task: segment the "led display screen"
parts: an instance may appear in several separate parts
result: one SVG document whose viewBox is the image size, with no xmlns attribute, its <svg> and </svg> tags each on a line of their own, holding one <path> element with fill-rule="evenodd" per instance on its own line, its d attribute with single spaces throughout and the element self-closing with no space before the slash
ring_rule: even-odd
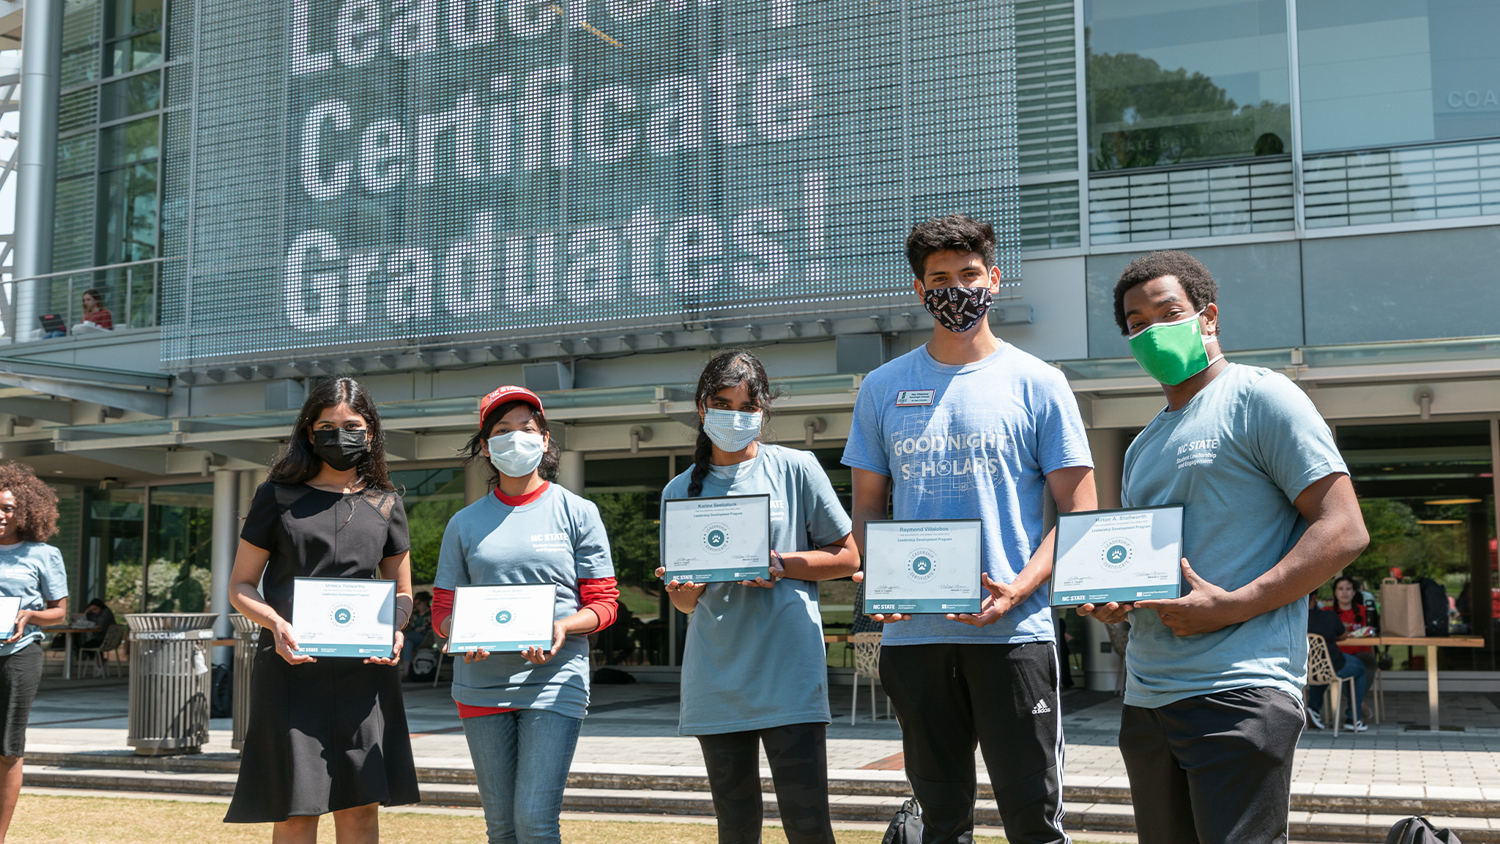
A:
<svg viewBox="0 0 1500 844">
<path fill-rule="evenodd" d="M 995 0 L 833 0 L 293 0 L 287 3 L 199 3 L 192 122 L 181 134 L 193 147 L 189 176 L 167 204 L 184 222 L 191 244 L 185 260 L 168 269 L 164 359 L 184 361 L 287 356 L 288 350 L 430 340 L 552 336 L 604 324 L 622 330 L 718 319 L 752 307 L 811 314 L 909 294 L 911 274 L 901 256 L 901 243 L 914 220 L 958 210 L 995 223 L 1006 281 L 1019 279 L 1013 9 Z"/>
</svg>

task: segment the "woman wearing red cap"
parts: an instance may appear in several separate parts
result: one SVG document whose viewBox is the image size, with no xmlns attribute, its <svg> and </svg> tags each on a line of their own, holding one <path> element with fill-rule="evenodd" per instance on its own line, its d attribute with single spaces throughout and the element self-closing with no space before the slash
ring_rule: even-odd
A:
<svg viewBox="0 0 1500 844">
<path fill-rule="evenodd" d="M 455 514 L 445 529 L 434 588 L 433 628 L 446 638 L 450 632 L 454 587 L 465 585 L 550 582 L 555 588 L 553 644 L 549 650 L 530 649 L 520 653 L 468 653 L 456 665 L 452 689 L 475 768 L 490 842 L 560 842 L 559 819 L 564 786 L 589 698 L 588 634 L 607 627 L 616 618 L 618 593 L 606 533 L 594 503 L 550 483 L 558 462 L 539 397 L 522 387 L 504 386 L 486 396 L 480 403 L 481 428 L 468 443 L 469 461 L 484 457 L 492 464 L 494 492 Z"/>
</svg>

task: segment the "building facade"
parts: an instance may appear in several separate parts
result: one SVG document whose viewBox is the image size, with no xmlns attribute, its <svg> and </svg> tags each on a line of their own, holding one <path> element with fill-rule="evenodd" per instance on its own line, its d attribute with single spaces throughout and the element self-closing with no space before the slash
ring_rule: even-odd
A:
<svg viewBox="0 0 1500 844">
<path fill-rule="evenodd" d="M 1205 261 L 1219 282 L 1223 344 L 1231 360 L 1279 370 L 1302 386 L 1337 433 L 1374 539 L 1353 570 L 1374 586 L 1389 569 L 1440 580 L 1453 598 L 1455 628 L 1486 637 L 1490 647 L 1443 651 L 1447 681 L 1496 689 L 1496 466 L 1500 459 L 1500 46 L 1500 6 L 1478 0 L 1033 0 L 935 5 L 930 17 L 798 18 L 777 2 L 638 30 L 628 3 L 514 4 L 520 16 L 437 21 L 453 51 L 488 31 L 517 72 L 487 81 L 494 100 L 465 100 L 473 69 L 434 46 L 429 66 L 391 3 L 224 4 L 207 0 L 66 0 L 56 20 L 26 20 L 21 145 L 40 137 L 56 156 L 38 155 L 18 211 L 17 278 L 10 283 L 0 370 L 0 455 L 32 464 L 63 500 L 62 547 L 78 606 L 100 595 L 122 610 L 223 610 L 237 519 L 286 435 L 309 379 L 351 373 L 381 401 L 396 482 L 406 491 L 417 580 L 430 580 L 446 517 L 484 492 L 482 474 L 458 461 L 482 394 L 505 382 L 538 388 L 565 449 L 559 482 L 600 502 L 634 621 L 599 646 L 606 661 L 672 668 L 683 626 L 652 583 L 658 491 L 692 461 L 693 381 L 716 348 L 753 347 L 783 392 L 770 425 L 778 443 L 815 450 L 842 493 L 850 480 L 838 460 L 862 374 L 923 342 L 932 325 L 901 271 L 900 238 L 912 220 L 952 209 L 989 217 L 1014 234 L 1005 295 L 990 317 L 1000 337 L 1062 368 L 1077 393 L 1097 462 L 1102 504 L 1117 504 L 1123 449 L 1163 405 L 1159 388 L 1136 367 L 1112 317 L 1111 287 L 1126 262 L 1153 249 L 1186 249 Z M 657 122 L 643 125 L 638 153 L 584 145 L 562 178 L 562 103 L 529 92 L 552 28 L 568 34 L 569 80 L 621 114 L 698 73 L 705 118 L 699 145 L 675 122 L 677 150 L 648 150 Z M 466 311 L 465 244 L 483 244 L 492 225 L 496 262 L 528 279 L 525 295 Z M 514 127 L 516 181 L 498 180 L 500 130 L 487 129 L 488 175 L 465 171 L 465 110 Z M 807 92 L 792 57 L 821 49 L 820 32 L 838 44 L 899 45 L 903 61 L 872 70 L 808 61 Z M 113 314 L 114 330 L 45 339 L 38 315 L 79 322 L 82 291 L 96 289 Z M 661 226 L 663 288 L 646 286 L 639 261 L 630 221 Z M 824 619 L 834 633 L 851 621 L 853 584 L 825 584 Z M 628 48 L 638 33 L 677 57 L 672 76 Z M 580 92 L 573 122 L 622 143 Z M 762 293 L 716 301 L 708 269 Z M 50 111 L 24 88 L 31 72 L 54 75 Z M 704 250 L 749 232 L 744 261 Z M 578 269 L 539 281 L 555 250 Z M 944 46 L 943 32 L 995 36 Z M 621 178 L 627 152 L 651 163 Z M 262 307 L 240 292 L 268 280 Z"/>
</svg>

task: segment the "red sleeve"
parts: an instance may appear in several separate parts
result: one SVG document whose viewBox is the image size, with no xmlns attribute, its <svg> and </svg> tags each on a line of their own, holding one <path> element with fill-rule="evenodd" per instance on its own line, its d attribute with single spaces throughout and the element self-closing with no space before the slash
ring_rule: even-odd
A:
<svg viewBox="0 0 1500 844">
<path fill-rule="evenodd" d="M 579 579 L 580 592 L 584 608 L 592 610 L 599 617 L 599 625 L 594 632 L 599 632 L 611 625 L 617 618 L 619 593 L 615 577 L 608 578 L 586 579 Z"/>
<path fill-rule="evenodd" d="M 433 629 L 438 636 L 442 636 L 443 623 L 452 615 L 454 600 L 454 591 L 449 589 L 434 588 L 431 609 L 431 620 Z"/>
</svg>

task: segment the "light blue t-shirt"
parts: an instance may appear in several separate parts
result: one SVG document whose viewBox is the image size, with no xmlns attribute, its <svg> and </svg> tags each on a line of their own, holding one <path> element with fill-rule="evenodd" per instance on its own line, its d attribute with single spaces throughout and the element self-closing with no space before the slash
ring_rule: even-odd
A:
<svg viewBox="0 0 1500 844">
<path fill-rule="evenodd" d="M 1063 468 L 1093 466 L 1078 406 L 1063 373 L 1004 341 L 993 355 L 969 365 L 948 365 L 937 362 L 923 346 L 870 372 L 860 387 L 843 464 L 892 477 L 894 516 L 896 520 L 982 519 L 982 567 L 994 581 L 1013 582 L 1044 538 L 1043 522 L 1045 475 Z M 884 626 L 882 645 L 1053 641 L 1054 633 L 1045 585 L 991 626 L 978 628 L 932 613 Z"/>
<path fill-rule="evenodd" d="M 40 542 L 23 542 L 16 547 L 8 549 L 0 548 L 0 594 L 9 597 L 21 597 L 19 610 L 44 610 L 47 602 L 68 598 L 67 576 L 60 551 L 56 547 Z M 41 639 L 44 634 L 38 625 L 28 624 L 22 637 L 14 643 L 0 645 L 0 656 L 8 656 Z M 0 640 L 6 639 L 11 631 L 1 631 Z"/>
<path fill-rule="evenodd" d="M 1309 398 L 1284 375 L 1261 368 L 1230 364 L 1180 411 L 1161 411 L 1126 450 L 1121 498 L 1125 507 L 1184 504 L 1184 555 L 1200 577 L 1228 591 L 1241 588 L 1274 567 L 1296 543 L 1308 526 L 1292 502 L 1310 485 L 1331 474 L 1348 472 L 1328 427 Z M 1307 603 L 1302 600 L 1212 633 L 1179 637 L 1162 623 L 1156 610 L 1132 610 L 1125 704 L 1153 709 L 1193 696 L 1241 688 L 1274 687 L 1300 698 L 1306 672 Z"/>
<path fill-rule="evenodd" d="M 682 668 L 680 734 L 702 735 L 755 730 L 791 724 L 831 722 L 827 690 L 827 668 L 817 584 L 788 578 L 767 589 L 731 583 L 708 583 L 690 618 Z M 836 542 L 849 534 L 852 524 L 815 456 L 810 453 L 763 443 L 754 459 L 733 466 L 711 467 L 699 497 L 766 494 L 770 495 L 770 548 L 784 554 L 814 549 Z M 662 501 L 687 498 L 691 469 L 671 480 L 662 493 Z"/>
<path fill-rule="evenodd" d="M 456 513 L 445 528 L 434 586 L 451 590 L 457 586 L 550 582 L 556 586 L 555 621 L 575 614 L 583 604 L 578 580 L 615 577 L 608 541 L 596 504 L 553 484 L 536 500 L 521 506 L 504 505 L 492 492 Z M 550 710 L 579 720 L 585 716 L 589 700 L 588 640 L 585 634 L 569 634 L 560 652 L 544 665 L 534 665 L 516 653 L 496 653 L 474 664 L 456 658 L 452 691 L 454 700 L 471 706 Z"/>
</svg>

